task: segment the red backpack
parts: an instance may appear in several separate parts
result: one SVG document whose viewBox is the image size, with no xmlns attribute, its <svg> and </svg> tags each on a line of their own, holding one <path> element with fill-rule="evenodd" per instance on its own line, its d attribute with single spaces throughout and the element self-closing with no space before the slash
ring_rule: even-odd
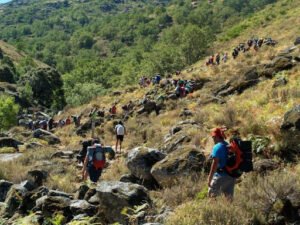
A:
<svg viewBox="0 0 300 225">
<path fill-rule="evenodd" d="M 100 146 L 96 146 L 93 154 L 93 165 L 97 170 L 99 169 L 103 169 L 105 165 L 106 162 L 104 149 Z"/>
</svg>

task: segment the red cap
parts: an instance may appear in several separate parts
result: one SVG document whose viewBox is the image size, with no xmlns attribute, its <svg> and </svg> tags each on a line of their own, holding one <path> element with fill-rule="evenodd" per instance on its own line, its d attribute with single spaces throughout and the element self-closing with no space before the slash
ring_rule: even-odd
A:
<svg viewBox="0 0 300 225">
<path fill-rule="evenodd" d="M 211 133 L 212 138 L 213 137 L 217 137 L 225 139 L 226 137 L 224 133 L 224 130 L 220 128 L 214 128 Z"/>
</svg>

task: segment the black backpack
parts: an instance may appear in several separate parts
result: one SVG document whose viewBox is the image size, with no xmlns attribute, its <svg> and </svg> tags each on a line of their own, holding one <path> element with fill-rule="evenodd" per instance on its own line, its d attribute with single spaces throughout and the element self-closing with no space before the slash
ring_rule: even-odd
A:
<svg viewBox="0 0 300 225">
<path fill-rule="evenodd" d="M 252 142 L 250 141 L 242 141 L 241 139 L 235 138 L 237 139 L 232 139 L 229 146 L 228 147 L 228 156 L 226 164 L 225 171 L 231 176 L 236 178 L 240 177 L 245 171 L 245 173 L 253 171 L 252 152 Z"/>
</svg>

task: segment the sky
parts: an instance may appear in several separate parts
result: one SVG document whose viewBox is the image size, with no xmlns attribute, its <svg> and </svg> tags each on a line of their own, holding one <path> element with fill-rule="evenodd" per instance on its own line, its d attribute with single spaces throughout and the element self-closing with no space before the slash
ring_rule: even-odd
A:
<svg viewBox="0 0 300 225">
<path fill-rule="evenodd" d="M 0 0 L 0 4 L 3 3 L 5 3 L 10 1 L 12 0 Z"/>
</svg>

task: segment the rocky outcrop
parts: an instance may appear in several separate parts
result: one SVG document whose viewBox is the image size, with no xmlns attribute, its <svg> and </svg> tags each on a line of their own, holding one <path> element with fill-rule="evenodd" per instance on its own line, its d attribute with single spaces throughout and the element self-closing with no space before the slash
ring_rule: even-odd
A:
<svg viewBox="0 0 300 225">
<path fill-rule="evenodd" d="M 136 112 L 139 114 L 145 113 L 149 114 L 153 111 L 155 111 L 157 115 L 159 112 L 159 110 L 157 106 L 156 102 L 149 100 L 144 100 L 142 104 L 143 105 L 142 108 L 141 108 Z"/>
<path fill-rule="evenodd" d="M 33 134 L 34 137 L 37 138 L 44 140 L 48 142 L 48 144 L 52 145 L 54 144 L 58 144 L 60 143 L 60 139 L 57 136 L 50 132 L 42 129 L 38 129 L 34 131 Z"/>
<path fill-rule="evenodd" d="M 299 45 L 300 43 L 300 37 L 297 37 L 294 42 L 294 45 Z"/>
<path fill-rule="evenodd" d="M 89 203 L 85 200 L 72 200 L 70 204 L 70 209 L 73 215 L 85 214 L 89 216 L 93 216 L 95 215 L 97 211 L 97 207 Z"/>
<path fill-rule="evenodd" d="M 165 154 L 158 150 L 144 147 L 139 147 L 132 149 L 128 154 L 128 156 L 126 162 L 127 166 L 131 172 L 134 176 L 142 179 L 149 180 L 153 179 L 153 178 L 150 172 L 153 165 L 164 158 L 165 158 Z"/>
<path fill-rule="evenodd" d="M 13 138 L 7 137 L 1 137 L 0 140 L 0 148 L 5 147 L 12 147 L 18 149 L 18 145 L 23 145 L 23 143 Z"/>
<path fill-rule="evenodd" d="M 282 146 L 285 153 L 292 153 L 299 154 L 300 152 L 300 104 L 289 111 L 285 113 L 283 122 L 281 126 L 281 132 L 283 136 L 283 141 Z"/>
<path fill-rule="evenodd" d="M 151 173 L 160 185 L 166 187 L 170 186 L 175 183 L 180 177 L 187 176 L 192 172 L 198 171 L 198 172 L 202 170 L 205 162 L 205 157 L 202 151 L 198 150 L 191 146 L 184 146 L 166 156 L 166 158 L 159 162 L 154 165 L 151 170 Z"/>
<path fill-rule="evenodd" d="M 76 130 L 76 134 L 79 135 L 83 135 L 88 132 L 88 131 L 92 129 L 92 121 L 90 118 L 88 121 L 84 123 Z M 95 126 L 95 127 L 100 126 L 103 122 L 104 124 L 104 120 L 103 118 L 99 118 L 94 120 Z"/>
<path fill-rule="evenodd" d="M 279 167 L 279 163 L 278 163 L 271 159 L 263 159 L 256 161 L 253 166 L 254 170 L 255 171 L 259 173 L 265 173 L 265 172 L 274 170 L 278 168 Z"/>
<path fill-rule="evenodd" d="M 13 183 L 10 182 L 5 180 L 0 180 L 0 202 L 1 202 L 5 201 L 6 197 L 7 194 L 13 184 Z"/>
<path fill-rule="evenodd" d="M 142 186 L 135 184 L 127 183 L 112 181 L 104 181 L 99 183 L 96 189 L 96 193 L 87 201 L 94 205 L 98 205 L 100 209 L 104 214 L 108 223 L 112 223 L 117 222 L 122 223 L 126 223 L 126 217 L 120 213 L 124 208 L 131 208 L 134 206 L 141 205 L 146 202 L 150 202 L 150 198 L 149 198 L 147 189 Z"/>
</svg>

